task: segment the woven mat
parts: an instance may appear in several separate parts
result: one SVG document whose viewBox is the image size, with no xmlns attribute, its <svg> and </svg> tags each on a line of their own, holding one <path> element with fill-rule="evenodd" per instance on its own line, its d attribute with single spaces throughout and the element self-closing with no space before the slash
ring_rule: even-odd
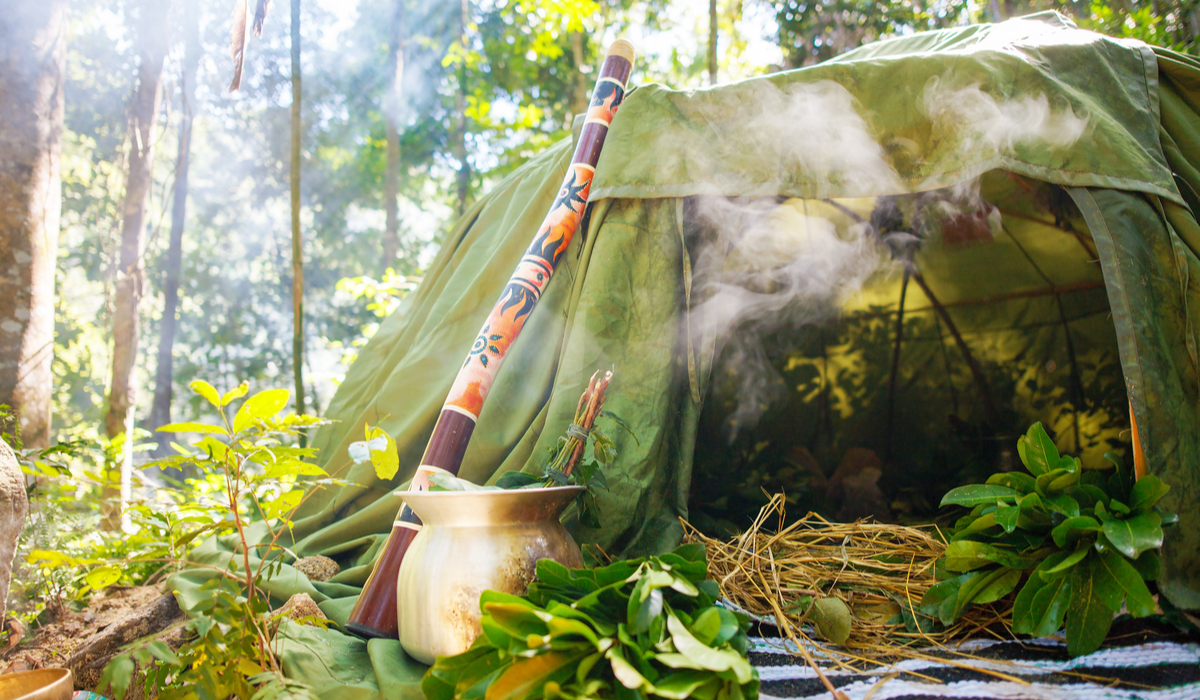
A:
<svg viewBox="0 0 1200 700">
<path fill-rule="evenodd" d="M 1070 660 L 1063 641 L 1053 638 L 1012 641 L 978 640 L 964 643 L 955 649 L 984 659 L 970 659 L 940 650 L 927 650 L 930 656 L 953 660 L 957 665 L 930 660 L 904 660 L 858 673 L 825 662 L 821 668 L 832 685 L 853 700 L 992 698 L 1007 700 L 1043 699 L 1200 700 L 1200 643 L 1168 626 L 1142 621 L 1116 622 L 1104 648 L 1090 655 Z M 797 650 L 789 640 L 779 638 L 773 625 L 759 623 L 750 659 L 760 673 L 762 699 L 830 698 L 830 694 L 801 656 L 788 652 Z M 1026 682 L 1005 680 L 975 669 L 990 669 Z M 810 649 L 818 657 L 820 649 Z"/>
</svg>

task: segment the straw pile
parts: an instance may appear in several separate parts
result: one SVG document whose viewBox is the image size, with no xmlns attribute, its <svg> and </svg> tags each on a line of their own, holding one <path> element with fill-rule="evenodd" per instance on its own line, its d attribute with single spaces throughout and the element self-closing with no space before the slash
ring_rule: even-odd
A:
<svg viewBox="0 0 1200 700">
<path fill-rule="evenodd" d="M 983 633 L 1009 638 L 1007 619 L 1011 613 L 1009 604 L 974 606 L 951 628 L 933 632 L 909 631 L 902 619 L 914 615 L 922 597 L 935 582 L 934 565 L 947 546 L 936 527 L 918 528 L 861 521 L 847 524 L 831 523 L 812 513 L 784 528 L 784 499 L 781 493 L 772 498 L 746 532 L 730 541 L 708 538 L 685 522 L 688 539 L 705 544 L 709 565 L 709 575 L 719 583 L 724 596 L 750 613 L 776 619 L 782 632 L 804 651 L 807 647 L 834 664 L 855 668 L 907 658 L 929 658 L 916 650 Z M 805 624 L 809 607 L 802 604 L 804 597 L 838 597 L 854 612 L 850 638 L 842 648 L 814 639 Z M 773 533 L 767 531 L 769 523 L 776 523 Z"/>
</svg>

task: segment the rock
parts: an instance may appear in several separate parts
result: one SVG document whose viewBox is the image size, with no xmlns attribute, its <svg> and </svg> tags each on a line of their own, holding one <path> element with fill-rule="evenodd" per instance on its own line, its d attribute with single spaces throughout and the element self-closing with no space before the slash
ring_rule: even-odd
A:
<svg viewBox="0 0 1200 700">
<path fill-rule="evenodd" d="M 340 566 L 333 560 L 325 556 L 317 555 L 299 559 L 292 565 L 294 569 L 302 573 L 312 582 L 324 582 L 329 580 L 340 572 Z"/>
<path fill-rule="evenodd" d="M 14 453 L 4 440 L 0 438 L 0 621 L 4 621 L 6 610 L 6 599 L 9 589 L 13 562 L 16 552 L 17 541 L 23 529 L 28 512 L 28 500 L 25 480 Z"/>
<path fill-rule="evenodd" d="M 121 648 L 132 641 L 160 633 L 183 616 L 176 600 L 172 594 L 164 594 L 149 604 L 136 610 L 131 614 L 108 626 L 82 643 L 67 660 L 64 666 L 74 673 L 76 690 L 94 690 L 107 663 L 120 652 Z"/>
<path fill-rule="evenodd" d="M 328 620 L 327 616 L 323 613 L 313 599 L 307 593 L 296 593 L 275 613 L 280 617 L 289 619 L 302 624 L 308 624 L 301 620 L 307 617 L 311 617 L 323 620 Z"/>
</svg>

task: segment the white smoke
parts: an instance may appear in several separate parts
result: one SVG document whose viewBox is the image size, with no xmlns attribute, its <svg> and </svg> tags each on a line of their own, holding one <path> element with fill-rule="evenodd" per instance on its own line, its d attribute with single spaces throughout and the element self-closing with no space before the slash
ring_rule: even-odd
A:
<svg viewBox="0 0 1200 700">
<path fill-rule="evenodd" d="M 962 138 L 960 148 L 966 151 L 980 142 L 1002 153 L 1011 153 L 1017 145 L 1039 145 L 1062 148 L 1073 144 L 1083 136 L 1087 129 L 1090 117 L 1076 115 L 1073 108 L 1053 109 L 1044 93 L 1001 101 L 984 92 L 978 83 L 964 87 L 954 88 L 945 85 L 946 79 L 933 78 L 927 84 L 922 96 L 922 105 L 931 122 Z"/>
<path fill-rule="evenodd" d="M 787 394 L 787 387 L 770 361 L 764 342 L 768 334 L 781 327 L 796 328 L 822 322 L 834 316 L 848 297 L 857 292 L 887 257 L 867 223 L 857 222 L 823 203 L 792 199 L 778 205 L 772 201 L 742 202 L 716 198 L 701 199 L 697 213 L 702 222 L 722 232 L 714 242 L 702 248 L 696 260 L 697 279 L 696 298 L 702 299 L 694 311 L 693 322 L 705 335 L 722 339 L 727 367 L 736 371 L 738 383 L 737 407 L 729 417 L 730 440 L 740 428 L 753 425 L 771 405 Z M 841 227 L 826 214 L 842 219 Z"/>
</svg>

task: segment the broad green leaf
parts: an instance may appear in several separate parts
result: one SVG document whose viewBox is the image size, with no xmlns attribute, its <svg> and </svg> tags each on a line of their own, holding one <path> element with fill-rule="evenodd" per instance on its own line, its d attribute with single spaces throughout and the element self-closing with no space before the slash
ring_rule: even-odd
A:
<svg viewBox="0 0 1200 700">
<path fill-rule="evenodd" d="M 1113 612 L 1120 612 L 1122 602 L 1126 603 L 1129 613 L 1135 617 L 1143 617 L 1153 614 L 1156 608 L 1155 602 L 1141 575 L 1128 560 L 1115 551 L 1109 550 L 1097 555 L 1096 561 L 1093 565 L 1096 578 L 1109 580 L 1119 591 L 1118 595 L 1108 597 L 1105 602 Z"/>
<path fill-rule="evenodd" d="M 183 433 L 220 434 L 226 434 L 225 428 L 215 425 L 192 422 L 185 422 L 181 423 L 172 423 L 159 427 L 156 432 Z"/>
<path fill-rule="evenodd" d="M 1071 576 L 1053 578 L 1037 591 L 1033 597 L 1030 607 L 1031 628 L 1028 634 L 1041 637 L 1053 635 L 1061 628 L 1069 605 L 1071 596 L 1070 584 Z"/>
<path fill-rule="evenodd" d="M 287 404 L 290 394 L 289 390 L 279 389 L 261 391 L 244 402 L 235 415 L 233 423 L 234 432 L 239 433 L 255 425 L 258 421 L 272 418 L 280 412 Z"/>
<path fill-rule="evenodd" d="M 1139 513 L 1149 513 L 1155 504 L 1171 489 L 1154 475 L 1146 475 L 1136 481 L 1131 490 L 1129 506 L 1132 512 Z"/>
<path fill-rule="evenodd" d="M 1057 467 L 1060 457 L 1055 445 L 1043 428 L 1039 421 L 1030 427 L 1026 435 L 1020 437 L 1018 441 L 1018 453 L 1022 462 L 1034 477 L 1043 475 Z"/>
<path fill-rule="evenodd" d="M 510 636 L 523 639 L 531 635 L 540 637 L 549 633 L 545 622 L 540 618 L 535 609 L 528 606 L 514 603 L 488 602 L 482 605 L 485 613 Z"/>
<path fill-rule="evenodd" d="M 1041 572 L 1056 565 L 1068 555 L 1064 552 L 1059 552 L 1051 555 L 1035 568 L 1028 577 L 1025 584 L 1019 592 L 1014 601 L 1012 618 L 1013 622 L 1013 631 L 1020 634 L 1032 634 L 1039 621 L 1033 617 L 1033 601 L 1036 594 L 1048 584 L 1049 580 L 1041 576 Z"/>
<path fill-rule="evenodd" d="M 1049 577 L 1067 570 L 1076 565 L 1086 557 L 1091 550 L 1086 546 L 1078 546 L 1075 550 L 1068 554 L 1060 561 L 1055 565 L 1040 572 L 1044 577 Z"/>
<path fill-rule="evenodd" d="M 986 483 L 990 485 L 999 485 L 1011 488 L 1023 495 L 1033 492 L 1035 488 L 1035 478 L 1031 475 L 1019 472 L 1002 472 L 996 473 L 989 477 Z"/>
<path fill-rule="evenodd" d="M 1058 493 L 1057 495 L 1043 496 L 1042 503 L 1049 509 L 1062 514 L 1069 518 L 1080 515 L 1079 503 L 1065 493 Z"/>
<path fill-rule="evenodd" d="M 961 572 L 974 570 L 991 563 L 996 563 L 1013 569 L 1026 570 L 1034 568 L 1042 557 L 1033 553 L 1024 554 L 1014 550 L 985 543 L 966 540 L 959 540 L 951 543 L 945 551 L 945 565 L 948 571 Z"/>
<path fill-rule="evenodd" d="M 122 574 L 121 570 L 113 566 L 103 566 L 92 570 L 86 575 L 85 580 L 88 585 L 94 590 L 100 590 L 113 584 L 120 580 Z"/>
<path fill-rule="evenodd" d="M 696 638 L 706 645 L 714 646 L 714 641 L 721 628 L 721 618 L 717 607 L 713 606 L 706 609 L 697 616 L 690 628 L 690 630 Z"/>
<path fill-rule="evenodd" d="M 1144 581 L 1153 581 L 1157 580 L 1160 574 L 1161 564 L 1157 551 L 1150 550 L 1145 552 L 1135 560 L 1132 564 Z"/>
<path fill-rule="evenodd" d="M 248 391 L 248 382 L 243 381 L 238 387 L 222 395 L 220 401 L 221 407 L 229 405 L 233 401 L 246 395 Z"/>
<path fill-rule="evenodd" d="M 1020 514 L 1020 510 L 1018 506 L 1001 506 L 993 515 L 994 521 L 1007 533 L 1011 533 L 1017 528 Z"/>
<path fill-rule="evenodd" d="M 628 662 L 620 652 L 619 647 L 614 647 L 607 652 L 606 656 L 609 660 L 614 676 L 621 685 L 632 690 L 642 688 L 649 685 L 649 681 L 632 665 Z"/>
<path fill-rule="evenodd" d="M 215 407 L 220 407 L 220 396 L 214 387 L 204 380 L 196 379 L 189 383 L 189 389 L 207 400 Z"/>
<path fill-rule="evenodd" d="M 96 688 L 96 692 L 103 692 L 107 695 L 116 698 L 123 698 L 133 681 L 135 672 L 135 664 L 129 654 L 122 654 L 113 658 L 104 668 Z"/>
<path fill-rule="evenodd" d="M 957 576 L 940 581 L 931 587 L 922 598 L 917 609 L 924 614 L 932 616 L 937 616 L 942 604 L 948 600 L 956 601 L 960 589 L 964 581 L 968 580 L 975 575 L 970 573 Z M 951 620 L 944 624 L 950 624 Z"/>
<path fill-rule="evenodd" d="M 296 459 L 284 459 L 267 466 L 263 473 L 268 477 L 277 479 L 289 476 L 329 476 L 324 470 L 316 465 Z"/>
<path fill-rule="evenodd" d="M 506 472 L 498 479 L 495 485 L 502 489 L 518 489 L 540 482 L 540 478 L 532 474 L 514 470 Z"/>
<path fill-rule="evenodd" d="M 687 700 L 693 697 L 696 690 L 701 686 L 715 679 L 712 674 L 692 669 L 684 669 L 667 674 L 654 682 L 653 695 L 671 700 Z"/>
<path fill-rule="evenodd" d="M 298 506 L 303 497 L 303 491 L 296 489 L 283 494 L 274 500 L 263 505 L 262 508 L 263 514 L 265 519 L 281 518 L 289 516 L 294 509 Z"/>
<path fill-rule="evenodd" d="M 1129 499 L 1134 483 L 1134 476 L 1131 470 L 1127 469 L 1122 459 L 1114 453 L 1108 452 L 1103 456 L 1114 464 L 1115 468 L 1114 472 L 1109 478 L 1109 496 L 1124 501 Z"/>
<path fill-rule="evenodd" d="M 969 604 L 984 604 L 996 601 L 1005 596 L 1015 588 L 1021 577 L 1021 571 L 1000 566 L 998 569 L 976 578 L 960 589 L 958 604 L 961 612 Z"/>
<path fill-rule="evenodd" d="M 1067 648 L 1069 656 L 1076 657 L 1092 653 L 1101 646 L 1111 626 L 1113 619 L 1113 613 L 1103 601 L 1097 591 L 1093 563 L 1098 561 L 1098 556 L 1075 568 L 1071 576 L 1071 601 L 1067 609 L 1066 626 Z"/>
<path fill-rule="evenodd" d="M 1038 530 L 1052 526 L 1052 520 L 1047 512 L 1040 496 L 1036 493 L 1029 493 L 1022 497 L 1018 504 L 1019 510 L 1018 527 L 1028 530 Z"/>
<path fill-rule="evenodd" d="M 1122 520 L 1113 519 L 1105 521 L 1102 526 L 1104 535 L 1115 548 L 1130 559 L 1136 559 L 1145 551 L 1161 548 L 1163 540 L 1160 516 L 1155 511 L 1150 513 L 1138 515 Z"/>
<path fill-rule="evenodd" d="M 712 646 L 719 646 L 724 644 L 736 636 L 740 631 L 740 622 L 738 618 L 734 613 L 723 607 L 716 607 L 721 620 L 721 627 L 716 637 L 713 641 Z"/>
<path fill-rule="evenodd" d="M 1064 549 L 1070 549 L 1082 538 L 1093 532 L 1101 531 L 1101 524 L 1093 518 L 1088 516 L 1076 516 L 1065 520 L 1053 529 L 1052 536 L 1055 544 Z"/>
<path fill-rule="evenodd" d="M 378 478 L 383 481 L 389 481 L 397 474 L 399 465 L 399 458 L 396 444 L 393 438 L 381 428 L 377 426 L 367 430 L 367 442 L 370 449 L 370 460 Z M 383 449 L 375 449 L 379 437 L 384 439 Z"/>
<path fill-rule="evenodd" d="M 518 659 L 491 682 L 484 697 L 488 700 L 520 700 L 527 697 L 533 692 L 541 689 L 549 682 L 565 680 L 573 674 L 573 665 L 588 655 L 588 650 L 568 652 L 551 651 L 528 658 Z"/>
<path fill-rule="evenodd" d="M 734 651 L 726 649 L 714 649 L 703 644 L 692 636 L 685 626 L 673 612 L 668 612 L 667 627 L 677 652 L 704 669 L 719 672 L 732 670 L 738 683 L 743 684 L 750 682 L 755 673 L 748 660 Z"/>
<path fill-rule="evenodd" d="M 46 568 L 77 567 L 85 565 L 90 562 L 70 556 L 54 550 L 33 550 L 26 557 L 27 561 L 32 564 L 38 564 L 40 568 Z"/>
<path fill-rule="evenodd" d="M 195 443 L 196 447 L 202 450 L 203 453 L 210 456 L 214 461 L 224 461 L 228 453 L 228 447 L 223 443 L 210 436 L 201 439 Z"/>
<path fill-rule="evenodd" d="M 1015 503 L 1020 494 L 1015 490 L 1006 486 L 994 485 L 980 485 L 976 484 L 954 488 L 941 499 L 940 506 L 952 505 L 973 506 L 981 504 L 992 504 L 999 501 L 1007 503 Z"/>
</svg>

